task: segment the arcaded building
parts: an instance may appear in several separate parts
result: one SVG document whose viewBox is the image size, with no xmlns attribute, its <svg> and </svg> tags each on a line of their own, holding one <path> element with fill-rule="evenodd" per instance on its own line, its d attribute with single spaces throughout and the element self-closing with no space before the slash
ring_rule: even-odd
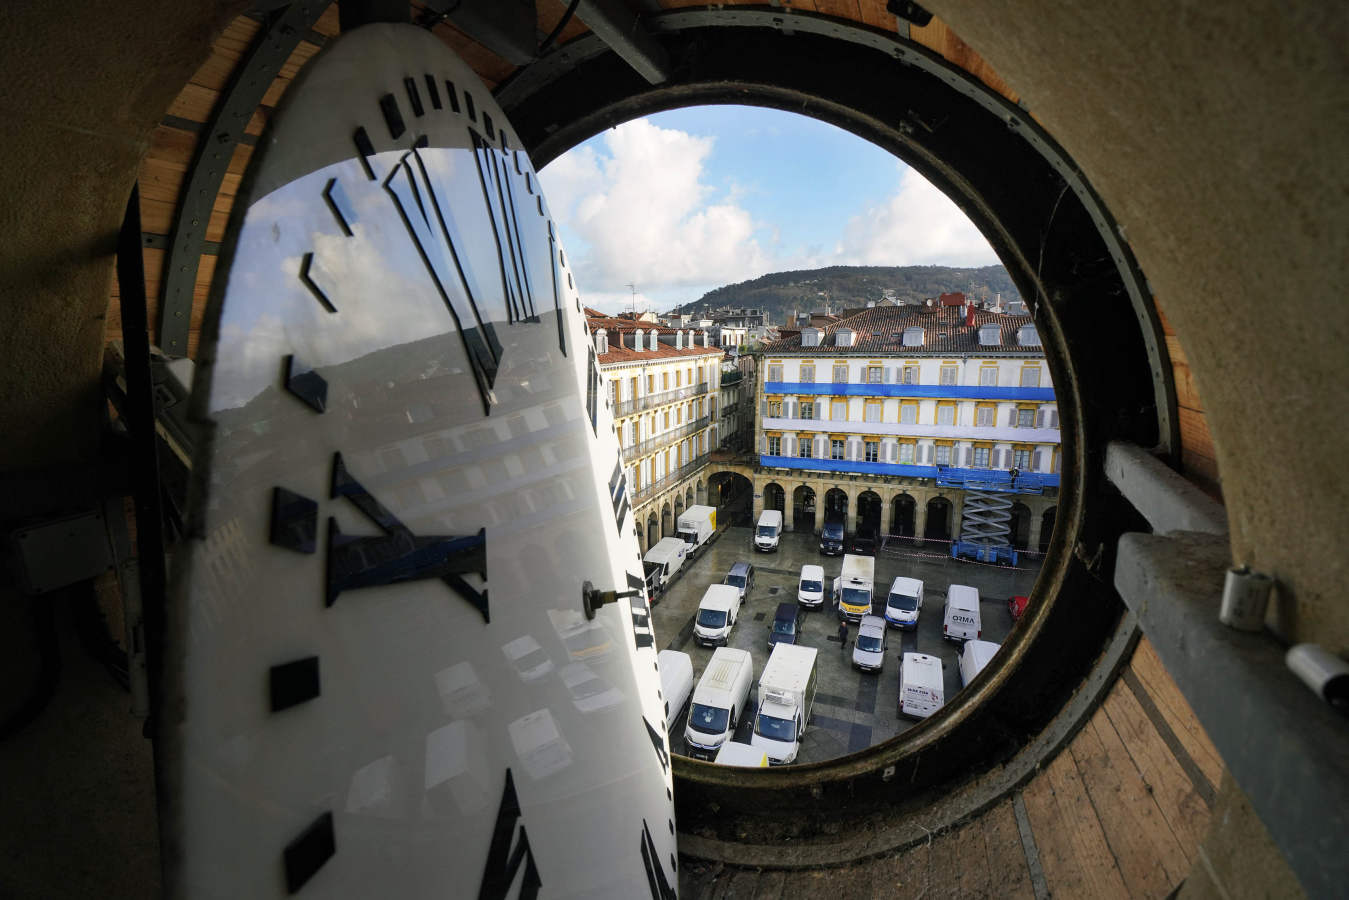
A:
<svg viewBox="0 0 1349 900">
<path fill-rule="evenodd" d="M 826 518 L 844 519 L 847 529 L 874 528 L 884 534 L 943 542 L 959 540 L 1038 551 L 1049 541 L 1058 493 L 1060 465 L 1059 412 L 1040 337 L 1030 317 L 975 308 L 975 306 L 876 306 L 823 327 L 809 327 L 764 347 L 755 438 L 761 468 L 755 478 L 756 509 L 782 509 L 789 529 L 818 529 Z"/>
</svg>

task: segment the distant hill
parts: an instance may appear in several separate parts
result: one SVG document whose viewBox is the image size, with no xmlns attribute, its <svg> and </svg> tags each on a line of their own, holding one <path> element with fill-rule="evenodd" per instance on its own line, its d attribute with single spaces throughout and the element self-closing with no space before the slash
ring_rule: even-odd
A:
<svg viewBox="0 0 1349 900">
<path fill-rule="evenodd" d="M 836 266 L 819 269 L 775 273 L 710 291 L 697 300 L 678 307 L 679 312 L 698 313 L 726 306 L 765 309 L 772 324 L 781 324 L 795 311 L 806 312 L 824 309 L 826 297 L 831 311 L 865 306 L 868 301 L 880 299 L 884 290 L 893 290 L 895 299 L 912 302 L 944 293 L 959 291 L 979 297 L 992 297 L 1000 292 L 1004 301 L 1019 299 L 1019 293 L 1003 266 L 995 265 L 975 268 L 960 268 L 937 266 L 872 267 L 862 266 Z"/>
</svg>

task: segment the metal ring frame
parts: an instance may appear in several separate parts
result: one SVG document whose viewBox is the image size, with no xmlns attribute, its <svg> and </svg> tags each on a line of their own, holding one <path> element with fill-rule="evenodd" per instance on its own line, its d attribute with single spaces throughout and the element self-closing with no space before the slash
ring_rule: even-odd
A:
<svg viewBox="0 0 1349 900">
<path fill-rule="evenodd" d="M 538 166 L 611 125 L 654 112 L 697 104 L 733 103 L 776 107 L 828 121 L 896 153 L 951 197 L 987 236 L 1035 313 L 1057 390 L 1063 425 L 1064 478 L 1055 535 L 1034 592 L 1036 603 L 1007 640 L 999 663 L 938 715 L 893 740 L 833 761 L 764 772 L 731 771 L 681 758 L 675 767 L 681 839 L 689 852 L 763 865 L 816 865 L 883 852 L 923 836 L 898 824 L 920 810 L 925 828 L 936 830 L 976 814 L 1034 772 L 1033 764 L 1071 738 L 1130 651 L 1137 632 L 1109 581 L 1116 539 L 1124 531 L 1145 527 L 1104 478 L 1101 462 L 1107 442 L 1122 439 L 1177 455 L 1179 447 L 1174 388 L 1164 340 L 1143 278 L 1103 204 L 1071 160 L 1024 111 L 925 49 L 889 34 L 809 14 L 739 9 L 672 12 L 644 19 L 670 55 L 672 78 L 651 86 L 592 37 L 579 39 L 521 71 L 497 95 Z M 840 833 L 873 836 L 841 848 Z"/>
</svg>

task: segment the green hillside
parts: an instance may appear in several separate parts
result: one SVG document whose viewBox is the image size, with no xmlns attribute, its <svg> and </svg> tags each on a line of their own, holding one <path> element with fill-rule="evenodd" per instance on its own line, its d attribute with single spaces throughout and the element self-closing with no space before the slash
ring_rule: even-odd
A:
<svg viewBox="0 0 1349 900">
<path fill-rule="evenodd" d="M 678 307 L 679 312 L 692 313 L 710 312 L 719 307 L 763 308 L 768 314 L 770 323 L 782 324 L 793 311 L 805 312 L 824 309 L 826 297 L 831 310 L 865 306 L 868 301 L 880 299 L 884 290 L 891 290 L 896 300 L 913 302 L 948 292 L 961 291 L 979 298 L 991 298 L 1000 292 L 1004 301 L 1019 299 L 1019 294 L 1004 267 L 995 265 L 975 268 L 959 268 L 939 266 L 872 267 L 858 266 L 836 266 L 819 269 L 774 273 L 755 279 L 714 289 L 699 299 Z"/>
</svg>

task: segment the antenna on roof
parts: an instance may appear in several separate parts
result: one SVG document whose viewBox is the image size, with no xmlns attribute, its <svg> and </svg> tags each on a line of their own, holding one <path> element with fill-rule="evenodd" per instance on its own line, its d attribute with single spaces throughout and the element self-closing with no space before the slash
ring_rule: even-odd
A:
<svg viewBox="0 0 1349 900">
<path fill-rule="evenodd" d="M 631 304 L 631 311 L 633 320 L 637 319 L 636 312 L 635 287 L 635 283 L 628 283 L 627 285 L 630 289 L 632 295 Z"/>
</svg>

